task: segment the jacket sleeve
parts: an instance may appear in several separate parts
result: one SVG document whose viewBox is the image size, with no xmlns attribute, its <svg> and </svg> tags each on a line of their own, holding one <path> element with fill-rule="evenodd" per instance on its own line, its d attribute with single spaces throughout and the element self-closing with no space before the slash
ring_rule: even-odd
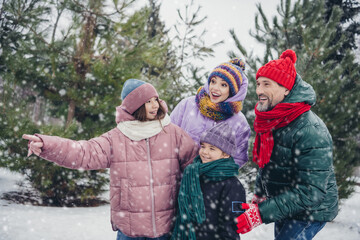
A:
<svg viewBox="0 0 360 240">
<path fill-rule="evenodd" d="M 266 194 L 263 188 L 260 176 L 260 172 L 258 172 L 256 177 L 255 184 L 255 195 L 257 195 L 259 197 L 266 197 Z M 258 170 L 261 171 L 261 169 Z"/>
<path fill-rule="evenodd" d="M 259 204 L 259 208 L 262 219 L 264 223 L 268 223 L 294 216 L 300 212 L 309 210 L 321 204 L 325 197 L 327 190 L 329 177 L 333 175 L 332 142 L 330 134 L 323 129 L 318 129 L 313 126 L 309 126 L 296 133 L 293 138 L 294 144 L 292 148 L 292 155 L 295 166 L 296 175 L 294 177 L 293 187 L 285 192 Z"/>
<path fill-rule="evenodd" d="M 248 142 L 251 132 L 251 131 L 250 127 L 245 118 L 244 119 L 243 123 L 239 122 L 239 124 L 242 124 L 237 128 L 236 137 L 236 153 L 234 157 L 233 155 L 234 160 L 240 167 L 241 168 L 248 160 Z"/>
<path fill-rule="evenodd" d="M 220 222 L 219 231 L 220 239 L 232 240 L 235 239 L 240 239 L 239 235 L 236 231 L 237 229 L 236 222 L 236 218 L 244 212 L 239 212 L 239 207 L 242 201 L 244 204 L 246 201 L 246 197 L 244 188 L 238 179 L 232 179 L 234 180 L 225 185 L 223 190 L 221 196 L 222 201 L 219 207 L 219 224 Z"/>
<path fill-rule="evenodd" d="M 189 165 L 198 154 L 199 149 L 199 145 L 183 130 L 179 127 L 177 127 L 177 137 L 178 139 L 177 144 L 178 150 L 179 162 L 181 169 L 182 173 L 188 164 Z"/>
<path fill-rule="evenodd" d="M 172 123 L 173 123 L 178 126 L 181 127 L 182 122 L 184 114 L 186 103 L 186 99 L 182 99 L 173 110 L 170 115 L 170 116 Z"/>
<path fill-rule="evenodd" d="M 92 170 L 108 168 L 110 167 L 110 160 L 112 145 L 111 147 L 110 135 L 110 131 L 98 137 L 85 141 L 86 140 L 76 141 L 72 140 L 55 136 L 51 136 L 45 135 L 37 134 L 35 135 L 41 138 L 44 144 L 40 157 L 53 162 L 61 166 L 72 169 L 77 169 Z"/>
</svg>

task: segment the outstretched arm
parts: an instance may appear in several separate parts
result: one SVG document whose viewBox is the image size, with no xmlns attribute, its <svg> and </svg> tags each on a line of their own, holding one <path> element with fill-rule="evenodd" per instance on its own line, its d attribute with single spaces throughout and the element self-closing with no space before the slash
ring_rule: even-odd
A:
<svg viewBox="0 0 360 240">
<path fill-rule="evenodd" d="M 31 156 L 33 153 L 38 156 L 41 154 L 43 145 L 43 141 L 38 137 L 34 135 L 31 135 L 25 134 L 21 137 L 24 139 L 29 140 L 28 147 L 28 153 L 27 157 Z"/>
<path fill-rule="evenodd" d="M 102 169 L 110 167 L 110 159 L 112 155 L 110 132 L 109 132 L 97 137 L 86 141 L 84 140 L 76 141 L 56 136 L 51 136 L 38 134 L 32 135 L 23 135 L 23 139 L 29 140 L 28 147 L 29 147 L 28 156 L 33 154 L 64 167 L 74 169 L 80 169 L 91 170 Z"/>
</svg>

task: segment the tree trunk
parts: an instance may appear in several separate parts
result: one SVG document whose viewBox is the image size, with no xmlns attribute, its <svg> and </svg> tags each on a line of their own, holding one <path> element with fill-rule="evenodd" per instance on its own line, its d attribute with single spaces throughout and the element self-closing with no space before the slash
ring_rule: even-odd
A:
<svg viewBox="0 0 360 240">
<path fill-rule="evenodd" d="M 85 60 L 88 56 L 93 57 L 93 47 L 96 35 L 94 30 L 96 25 L 96 17 L 91 14 L 84 16 L 86 20 L 82 30 L 82 36 L 79 42 L 77 47 L 77 51 L 73 60 L 74 66 L 79 80 L 80 78 L 80 83 L 85 81 L 86 74 L 89 70 L 90 64 Z M 66 124 L 66 128 L 71 124 L 73 119 L 74 120 L 76 103 L 74 99 L 70 99 Z M 80 86 L 77 84 L 75 84 L 75 90 Z"/>
<path fill-rule="evenodd" d="M 66 124 L 66 128 L 71 124 L 75 114 L 75 105 L 76 107 L 75 101 L 71 99 L 68 107 L 68 111 Z"/>
</svg>

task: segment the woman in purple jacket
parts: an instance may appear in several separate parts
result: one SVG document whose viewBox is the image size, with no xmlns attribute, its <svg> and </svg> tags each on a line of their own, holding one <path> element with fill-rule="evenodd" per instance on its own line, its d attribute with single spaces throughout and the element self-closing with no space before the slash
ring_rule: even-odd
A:
<svg viewBox="0 0 360 240">
<path fill-rule="evenodd" d="M 232 128 L 235 133 L 236 139 L 236 152 L 233 157 L 236 163 L 241 167 L 248 161 L 248 141 L 250 134 L 250 127 L 244 115 L 241 111 L 242 107 L 242 103 L 246 96 L 248 84 L 248 80 L 244 74 L 245 64 L 241 59 L 233 59 L 230 61 L 219 65 L 212 71 L 205 85 L 198 90 L 196 95 L 182 100 L 174 109 L 170 116 L 173 123 L 184 129 L 198 144 L 200 139 L 200 135 L 208 129 L 220 122 L 227 122 Z"/>
</svg>

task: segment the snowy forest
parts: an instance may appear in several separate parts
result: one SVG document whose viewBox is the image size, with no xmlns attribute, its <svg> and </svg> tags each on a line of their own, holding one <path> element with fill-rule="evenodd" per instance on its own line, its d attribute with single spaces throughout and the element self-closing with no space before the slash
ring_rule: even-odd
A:
<svg viewBox="0 0 360 240">
<path fill-rule="evenodd" d="M 76 140 L 91 139 L 115 127 L 115 107 L 121 104 L 120 92 L 126 80 L 132 78 L 141 79 L 154 85 L 162 99 L 166 101 L 170 111 L 185 97 L 195 94 L 198 88 L 203 85 L 212 69 L 199 63 L 215 56 L 215 50 L 223 41 L 209 43 L 204 39 L 209 33 L 206 28 L 207 14 L 200 6 L 211 2 L 196 0 L 184 2 L 176 12 L 176 24 L 169 26 L 161 17 L 162 1 L 155 0 L 1 0 L 0 5 L 0 208 L 0 216 L 3 220 L 0 239 L 62 239 L 51 235 L 39 235 L 33 238 L 17 238 L 14 232 L 21 231 L 21 224 L 17 228 L 8 221 L 20 221 L 21 217 L 11 217 L 2 214 L 21 214 L 19 206 L 28 206 L 32 209 L 28 214 L 40 219 L 47 219 L 45 209 L 38 213 L 36 209 L 53 206 L 58 211 L 74 212 L 71 216 L 84 214 L 76 209 L 91 212 L 90 221 L 80 224 L 79 229 L 88 230 L 87 226 L 98 217 L 102 221 L 99 232 L 104 228 L 110 238 L 116 239 L 109 226 L 109 216 L 102 217 L 103 211 L 108 212 L 109 174 L 107 170 L 86 171 L 66 169 L 33 155 L 27 158 L 27 142 L 20 137 L 24 134 L 39 133 L 64 137 Z M 227 29 L 228 35 L 224 39 L 231 39 L 233 44 L 227 51 L 228 58 L 239 57 L 245 60 L 249 87 L 242 111 L 252 127 L 255 118 L 254 107 L 257 101 L 255 76 L 258 68 L 273 59 L 277 59 L 285 49 L 293 49 L 297 56 L 296 70 L 304 80 L 312 85 L 317 95 L 316 104 L 312 109 L 324 122 L 330 131 L 333 141 L 335 174 L 341 203 L 353 202 L 354 195 L 359 199 L 359 184 L 360 148 L 360 5 L 358 0 L 278 0 L 276 5 L 277 13 L 273 16 L 267 15 L 261 4 L 254 2 L 256 9 L 251 20 L 251 30 L 240 35 L 235 29 Z M 245 186 L 250 197 L 253 193 L 257 167 L 251 160 L 251 152 L 255 134 L 252 128 L 249 146 L 249 161 L 240 171 L 239 177 Z M 244 34 L 250 35 L 253 41 L 264 49 L 261 56 L 244 44 L 242 38 Z M 268 226 L 257 235 L 253 235 L 250 239 L 272 239 L 272 228 Z M 360 237 L 360 217 L 351 222 L 355 240 Z M 66 238 L 88 239 L 85 234 L 76 233 Z M 359 215 L 360 207 L 351 211 L 341 204 L 348 214 Z M 332 232 L 318 239 L 336 239 Z M 58 222 L 67 225 L 65 217 Z M 89 233 L 97 231 L 90 228 Z M 9 187 L 14 181 L 15 187 Z M 55 234 L 64 234 L 59 230 Z"/>
</svg>

